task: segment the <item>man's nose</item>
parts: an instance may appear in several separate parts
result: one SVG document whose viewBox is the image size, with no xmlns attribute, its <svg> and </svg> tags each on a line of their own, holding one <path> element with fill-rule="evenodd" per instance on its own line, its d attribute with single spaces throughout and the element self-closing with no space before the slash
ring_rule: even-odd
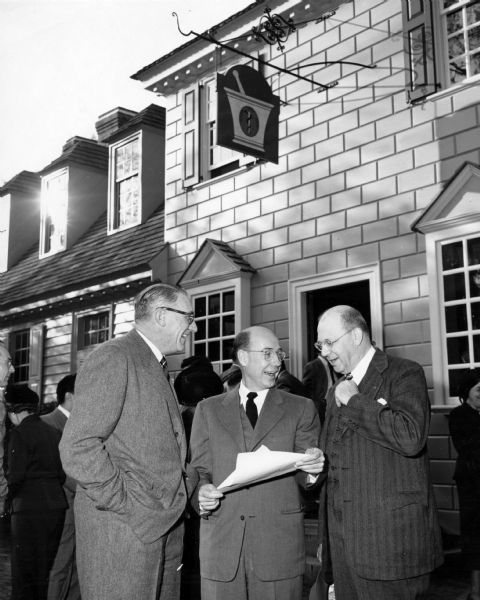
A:
<svg viewBox="0 0 480 600">
<path fill-rule="evenodd" d="M 198 329 L 195 321 L 191 321 L 193 322 L 189 325 L 189 328 L 193 333 L 197 332 Z"/>
</svg>

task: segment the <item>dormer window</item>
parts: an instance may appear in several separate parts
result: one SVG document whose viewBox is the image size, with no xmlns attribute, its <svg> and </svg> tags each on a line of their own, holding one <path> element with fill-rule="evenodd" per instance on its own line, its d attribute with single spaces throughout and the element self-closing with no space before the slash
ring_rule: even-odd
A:
<svg viewBox="0 0 480 600">
<path fill-rule="evenodd" d="M 110 170 L 111 174 L 109 210 L 109 230 L 113 231 L 128 228 L 139 224 L 141 220 L 141 181 L 140 174 L 141 168 L 140 133 L 133 138 L 122 142 L 111 147 L 110 160 Z"/>
<path fill-rule="evenodd" d="M 41 208 L 40 257 L 53 254 L 66 249 L 67 218 L 68 200 L 68 169 L 64 169 L 45 176 L 42 181 Z"/>
</svg>

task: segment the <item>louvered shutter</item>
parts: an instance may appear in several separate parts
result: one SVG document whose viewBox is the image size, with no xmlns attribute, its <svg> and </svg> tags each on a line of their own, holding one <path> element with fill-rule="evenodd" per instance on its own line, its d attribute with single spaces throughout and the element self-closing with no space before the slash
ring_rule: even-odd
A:
<svg viewBox="0 0 480 600">
<path fill-rule="evenodd" d="M 199 144 L 199 97 L 200 91 L 198 85 L 185 90 L 183 97 L 183 183 L 184 187 L 192 186 L 200 181 L 199 164 L 199 153 L 200 149 Z"/>
<path fill-rule="evenodd" d="M 44 329 L 43 324 L 30 328 L 30 342 L 29 365 L 29 387 L 37 393 L 41 400 L 42 396 L 43 351 Z"/>
</svg>

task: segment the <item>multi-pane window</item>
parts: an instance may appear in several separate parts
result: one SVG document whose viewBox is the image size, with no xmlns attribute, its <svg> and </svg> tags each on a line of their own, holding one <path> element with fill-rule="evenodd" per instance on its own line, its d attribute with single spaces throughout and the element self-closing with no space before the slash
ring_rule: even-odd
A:
<svg viewBox="0 0 480 600">
<path fill-rule="evenodd" d="M 440 262 L 444 305 L 443 314 L 445 330 L 445 338 L 448 376 L 449 396 L 458 398 L 458 385 L 466 371 L 474 367 L 480 367 L 480 236 L 464 239 L 460 239 L 442 244 Z"/>
<path fill-rule="evenodd" d="M 221 372 L 231 364 L 231 355 L 235 331 L 235 293 L 232 289 L 199 296 L 194 299 L 194 308 L 196 320 L 197 330 L 194 336 L 193 349 L 193 355 L 206 355 Z"/>
<path fill-rule="evenodd" d="M 68 203 L 68 171 L 64 170 L 45 177 L 42 182 L 42 208 L 41 231 L 41 254 L 48 254 L 57 252 L 66 248 L 67 215 Z"/>
<path fill-rule="evenodd" d="M 26 329 L 20 331 L 12 332 L 11 337 L 11 352 L 13 364 L 15 368 L 15 372 L 13 376 L 13 381 L 16 383 L 29 383 L 30 351 L 30 329 Z"/>
<path fill-rule="evenodd" d="M 472 77 L 480 73 L 480 0 L 469 1 L 465 0 L 443 0 L 443 8 L 441 12 L 448 50 L 448 60 L 449 82 L 453 84 Z"/>
<path fill-rule="evenodd" d="M 100 313 L 79 317 L 78 322 L 77 347 L 81 349 L 89 348 L 108 340 L 110 331 L 110 314 L 108 310 Z"/>
<path fill-rule="evenodd" d="M 113 229 L 119 229 L 131 226 L 139 223 L 140 219 L 140 146 L 139 139 L 137 138 L 114 149 L 114 202 Z"/>
</svg>

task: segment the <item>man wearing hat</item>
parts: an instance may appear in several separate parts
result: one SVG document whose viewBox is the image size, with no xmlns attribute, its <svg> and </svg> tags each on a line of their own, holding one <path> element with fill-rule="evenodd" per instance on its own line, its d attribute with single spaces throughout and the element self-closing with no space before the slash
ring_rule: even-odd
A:
<svg viewBox="0 0 480 600">
<path fill-rule="evenodd" d="M 13 366 L 11 357 L 3 342 L 0 342 L 0 517 L 4 512 L 4 505 L 7 493 L 7 486 L 3 468 L 4 446 L 6 409 L 5 408 L 5 390 L 9 379 L 15 370 Z"/>
<path fill-rule="evenodd" d="M 6 410 L 13 427 L 9 435 L 7 455 L 7 476 L 8 490 L 7 501 L 11 514 L 12 552 L 12 597 L 16 599 L 35 598 L 39 600 L 47 600 L 47 595 L 49 572 L 55 556 L 61 533 L 67 504 L 62 485 L 65 477 L 61 465 L 58 447 L 60 434 L 41 420 L 37 414 L 39 402 L 38 395 L 24 384 L 7 387 L 6 396 Z"/>
</svg>

